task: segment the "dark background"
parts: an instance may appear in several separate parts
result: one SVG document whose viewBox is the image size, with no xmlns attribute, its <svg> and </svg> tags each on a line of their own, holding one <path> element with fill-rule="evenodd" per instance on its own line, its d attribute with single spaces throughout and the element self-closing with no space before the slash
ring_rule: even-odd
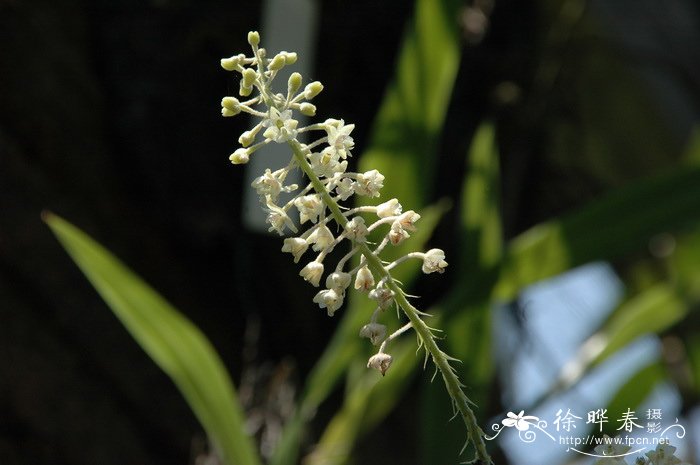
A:
<svg viewBox="0 0 700 465">
<path fill-rule="evenodd" d="M 312 307 L 313 290 L 299 284 L 296 266 L 280 252 L 280 238 L 247 232 L 241 224 L 243 170 L 227 162 L 247 121 L 220 118 L 219 99 L 237 87 L 237 81 L 218 67 L 219 58 L 247 49 L 246 32 L 260 27 L 261 3 L 252 1 L 80 1 L 0 0 L 0 464 L 188 464 L 204 448 L 202 431 L 172 383 L 144 354 L 77 270 L 39 218 L 46 208 L 78 225 L 114 252 L 202 328 L 225 360 L 251 411 L 260 407 L 262 393 L 298 387 L 337 324 Z M 583 15 L 569 18 L 556 13 L 564 2 L 484 2 L 467 2 L 484 8 L 490 21 L 484 40 L 465 27 L 464 57 L 444 139 L 434 198 L 459 193 L 459 168 L 473 128 L 486 116 L 497 118 L 504 179 L 504 218 L 507 236 L 585 201 L 604 189 L 650 173 L 677 158 L 697 120 L 700 103 L 700 24 L 695 1 L 588 2 Z M 390 76 L 401 35 L 411 12 L 411 1 L 320 1 L 315 75 L 327 87 L 316 101 L 320 117 L 341 117 L 358 125 L 353 135 L 360 153 L 368 141 L 372 120 Z M 637 105 L 634 134 L 645 132 L 652 143 L 641 141 L 613 127 L 613 120 L 626 113 L 618 108 L 606 113 L 586 106 L 625 95 Z M 607 134 L 615 144 L 597 160 L 571 148 L 589 134 Z M 583 21 L 588 24 L 585 34 L 569 33 Z M 401 413 L 388 421 L 403 424 Z M 447 232 L 435 239 L 447 243 Z"/>
</svg>

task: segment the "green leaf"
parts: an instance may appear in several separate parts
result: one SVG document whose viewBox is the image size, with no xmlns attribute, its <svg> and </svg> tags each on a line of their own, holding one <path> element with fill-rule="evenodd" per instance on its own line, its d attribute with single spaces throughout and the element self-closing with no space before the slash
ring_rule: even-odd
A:
<svg viewBox="0 0 700 465">
<path fill-rule="evenodd" d="M 617 351 L 641 336 L 652 333 L 659 333 L 669 328 L 681 320 L 687 315 L 688 307 L 672 286 L 665 283 L 659 283 L 633 297 L 618 307 L 612 314 L 597 335 L 604 342 L 603 349 L 592 361 L 592 365 L 596 365 Z"/>
<path fill-rule="evenodd" d="M 430 192 L 435 166 L 437 146 L 445 118 L 460 60 L 460 44 L 457 18 L 461 2 L 453 0 L 417 0 L 414 17 L 404 38 L 397 62 L 396 76 L 386 92 L 374 124 L 370 146 L 360 159 L 360 170 L 376 169 L 388 176 L 382 194 L 398 198 L 407 208 L 416 209 L 426 204 Z"/>
<path fill-rule="evenodd" d="M 675 288 L 666 282 L 658 282 L 621 303 L 601 325 L 597 331 L 580 346 L 577 353 L 561 372 L 557 382 L 533 404 L 529 406 L 529 411 L 556 394 L 570 389 L 595 367 L 601 364 L 618 351 L 644 335 L 661 333 L 668 330 L 681 321 L 687 316 L 689 309 L 687 304 Z"/>
<path fill-rule="evenodd" d="M 616 429 L 620 426 L 611 420 L 613 419 L 619 419 L 629 409 L 635 409 L 645 401 L 659 383 L 666 379 L 666 374 L 664 368 L 658 361 L 642 368 L 627 381 L 617 392 L 608 404 L 606 415 L 610 420 L 603 428 L 603 432 L 611 436 L 619 435 L 619 430 Z"/>
<path fill-rule="evenodd" d="M 213 446 L 230 465 L 255 465 L 261 463 L 253 443 L 245 431 L 244 414 L 236 396 L 236 392 L 223 364 L 210 343 L 200 330 L 116 258 L 82 231 L 56 215 L 45 213 L 43 218 L 68 253 L 129 332 L 156 364 L 171 378 L 183 395 L 207 433 Z"/>
<path fill-rule="evenodd" d="M 458 285 L 454 286 L 442 303 L 441 316 L 446 316 L 441 327 L 445 335 L 446 352 L 463 362 L 454 365 L 461 379 L 465 381 L 470 400 L 479 406 L 483 404 L 494 372 L 492 350 L 489 296 L 495 280 L 503 249 L 499 199 L 500 181 L 499 156 L 496 145 L 494 128 L 489 122 L 481 124 L 475 133 L 467 157 L 467 173 L 462 191 L 460 244 L 461 248 L 458 263 L 451 263 L 450 272 L 459 276 Z M 421 425 L 422 461 L 434 464 L 451 464 L 459 461 L 457 455 L 458 447 L 450 446 L 464 441 L 464 428 L 459 422 L 449 422 L 451 415 L 449 410 L 443 407 L 451 402 L 443 387 L 436 383 L 424 382 L 423 387 Z"/>
</svg>

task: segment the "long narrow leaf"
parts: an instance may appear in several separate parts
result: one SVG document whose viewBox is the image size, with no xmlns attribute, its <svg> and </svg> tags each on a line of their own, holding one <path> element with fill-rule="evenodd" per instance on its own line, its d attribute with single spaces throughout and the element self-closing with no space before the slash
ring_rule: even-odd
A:
<svg viewBox="0 0 700 465">
<path fill-rule="evenodd" d="M 159 367 L 172 379 L 183 395 L 207 433 L 214 446 L 230 465 L 256 465 L 260 463 L 253 444 L 245 431 L 244 416 L 233 385 L 222 362 L 205 336 L 186 318 L 116 258 L 82 231 L 56 215 L 45 213 L 44 219 L 68 253 L 129 332 Z"/>
<path fill-rule="evenodd" d="M 534 227 L 513 240 L 508 247 L 499 281 L 494 294 L 498 298 L 506 300 L 511 299 L 524 287 L 572 268 L 596 260 L 616 258 L 627 252 L 643 248 L 654 234 L 682 228 L 700 222 L 700 167 L 680 167 L 674 171 L 649 179 L 642 180 L 612 192 L 572 214 Z"/>
</svg>

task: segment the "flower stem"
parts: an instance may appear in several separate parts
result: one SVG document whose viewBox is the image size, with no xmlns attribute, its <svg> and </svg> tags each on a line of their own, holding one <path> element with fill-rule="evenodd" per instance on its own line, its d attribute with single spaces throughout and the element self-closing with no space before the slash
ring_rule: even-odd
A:
<svg viewBox="0 0 700 465">
<path fill-rule="evenodd" d="M 359 252 L 363 254 L 370 269 L 384 280 L 388 288 L 393 291 L 395 300 L 409 320 L 426 350 L 441 373 L 448 393 L 466 425 L 468 434 L 468 441 L 474 445 L 477 460 L 480 465 L 492 465 L 493 463 L 488 453 L 483 439 L 484 433 L 478 425 L 475 414 L 470 407 L 470 401 L 462 389 L 462 384 L 454 370 L 450 365 L 450 357 L 438 347 L 431 330 L 420 317 L 421 312 L 409 303 L 401 288 L 393 279 L 391 275 L 382 262 L 365 243 L 358 243 Z M 338 204 L 326 189 L 324 185 L 309 164 L 299 142 L 291 139 L 288 143 L 292 150 L 297 164 L 307 176 L 316 191 L 322 198 L 337 223 L 344 229 L 348 221 L 342 212 Z"/>
</svg>

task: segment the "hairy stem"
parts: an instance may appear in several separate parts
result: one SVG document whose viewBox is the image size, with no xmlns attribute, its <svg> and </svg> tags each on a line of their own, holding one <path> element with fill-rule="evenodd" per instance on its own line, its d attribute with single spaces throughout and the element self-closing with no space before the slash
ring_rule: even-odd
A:
<svg viewBox="0 0 700 465">
<path fill-rule="evenodd" d="M 394 280 L 381 261 L 365 243 L 357 243 L 358 251 L 363 254 L 370 269 L 385 281 L 387 287 L 395 293 L 395 300 L 409 320 L 413 328 L 442 375 L 447 390 L 455 406 L 458 410 L 467 428 L 468 439 L 475 447 L 477 461 L 482 465 L 492 465 L 493 463 L 487 451 L 483 438 L 484 434 L 479 426 L 474 413 L 469 405 L 470 401 L 462 389 L 462 385 L 457 375 L 450 365 L 448 356 L 438 347 L 431 330 L 421 318 L 420 311 L 410 304 L 401 288 Z M 339 206 L 310 166 L 298 141 L 293 140 L 288 142 L 294 154 L 295 160 L 302 170 L 306 174 L 317 193 L 323 198 L 324 203 L 328 206 L 335 221 L 344 228 L 348 221 L 342 212 Z"/>
</svg>

